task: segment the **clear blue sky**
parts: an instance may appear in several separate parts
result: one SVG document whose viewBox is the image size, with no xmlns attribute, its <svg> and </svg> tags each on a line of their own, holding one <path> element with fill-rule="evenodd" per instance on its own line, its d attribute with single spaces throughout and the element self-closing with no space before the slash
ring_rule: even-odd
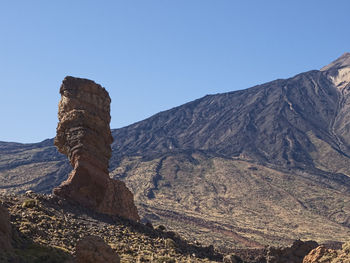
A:
<svg viewBox="0 0 350 263">
<path fill-rule="evenodd" d="M 62 0 L 56 1 L 0 0 L 0 72 L 1 82 L 0 124 L 0 141 L 35 142 L 54 137 L 57 123 L 57 105 L 60 97 L 59 88 L 62 80 L 67 75 L 92 79 L 106 88 L 112 97 L 111 129 L 128 125 L 159 112 L 201 97 L 205 95 L 243 89 L 279 78 L 287 78 L 301 72 L 320 68 L 350 50 L 350 24 L 349 19 L 350 1 L 346 0 L 239 0 L 132 0 L 116 1 Z"/>
</svg>

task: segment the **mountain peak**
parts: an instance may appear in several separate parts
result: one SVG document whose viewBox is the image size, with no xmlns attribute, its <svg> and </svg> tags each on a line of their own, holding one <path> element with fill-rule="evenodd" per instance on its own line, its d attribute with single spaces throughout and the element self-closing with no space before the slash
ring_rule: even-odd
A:
<svg viewBox="0 0 350 263">
<path fill-rule="evenodd" d="M 325 65 L 322 69 L 321 67 L 321 71 L 326 71 L 332 69 L 339 69 L 345 67 L 350 67 L 350 53 L 348 52 L 345 53 L 337 59 L 326 66 Z"/>
<path fill-rule="evenodd" d="M 322 68 L 321 71 L 325 72 L 330 80 L 331 80 L 336 87 L 341 89 L 348 85 L 350 82 L 350 53 L 346 52 L 341 56 L 337 59 L 328 65 Z"/>
</svg>

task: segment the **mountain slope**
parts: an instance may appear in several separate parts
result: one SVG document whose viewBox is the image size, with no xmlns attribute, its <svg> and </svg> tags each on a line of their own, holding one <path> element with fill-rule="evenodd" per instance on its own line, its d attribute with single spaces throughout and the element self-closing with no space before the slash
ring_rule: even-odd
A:
<svg viewBox="0 0 350 263">
<path fill-rule="evenodd" d="M 47 192 L 51 191 L 52 187 L 60 184 L 67 176 L 71 169 L 67 158 L 63 155 L 59 154 L 53 144 L 53 139 L 49 140 L 46 140 L 40 143 L 30 144 L 10 143 L 0 142 L 0 192 L 5 192 L 9 191 L 22 192 L 29 189 L 39 192 Z"/>
<path fill-rule="evenodd" d="M 336 134 L 329 133 L 332 127 L 331 121 L 335 115 L 340 94 L 321 71 L 311 71 L 287 80 L 279 80 L 246 90 L 209 96 L 156 115 L 144 121 L 112 132 L 116 139 L 113 148 L 117 155 L 149 155 L 155 153 L 161 154 L 179 149 L 200 150 L 212 152 L 229 157 L 243 155 L 248 156 L 252 159 L 273 164 L 298 166 L 312 163 L 312 159 L 309 153 L 314 149 L 311 141 L 305 136 L 308 131 L 312 131 L 315 135 L 338 150 Z"/>
<path fill-rule="evenodd" d="M 134 193 L 141 214 L 145 219 L 165 224 L 188 237 L 225 247 L 257 247 L 269 244 L 286 244 L 297 238 L 311 238 L 321 242 L 342 241 L 350 236 L 350 154 L 349 91 L 350 53 L 346 53 L 337 60 L 320 70 L 310 71 L 285 80 L 277 80 L 244 90 L 221 94 L 211 95 L 155 115 L 145 120 L 126 127 L 111 131 L 115 140 L 112 146 L 113 154 L 110 164 L 111 176 L 124 180 Z M 37 191 L 48 192 L 63 179 L 70 169 L 66 159 L 58 155 L 50 140 L 39 144 L 25 145 L 0 143 L 0 189 L 7 192 L 20 191 L 31 188 Z"/>
</svg>

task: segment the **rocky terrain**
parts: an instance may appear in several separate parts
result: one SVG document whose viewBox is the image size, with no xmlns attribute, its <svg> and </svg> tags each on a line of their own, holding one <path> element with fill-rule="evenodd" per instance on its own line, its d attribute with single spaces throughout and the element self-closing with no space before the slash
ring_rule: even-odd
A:
<svg viewBox="0 0 350 263">
<path fill-rule="evenodd" d="M 256 263 L 301 263 L 304 258 L 304 263 L 316 263 L 315 259 L 331 254 L 334 258 L 339 257 L 348 260 L 350 256 L 348 244 L 343 244 L 343 250 L 337 250 L 328 246 L 317 247 L 317 243 L 313 241 L 303 242 L 299 240 L 293 242 L 292 246 L 283 248 L 275 247 L 265 247 L 261 249 L 233 249 L 224 253 L 218 251 L 212 246 L 204 246 L 197 242 L 190 242 L 182 237 L 177 232 L 170 231 L 161 225 L 154 226 L 149 223 L 143 224 L 117 216 L 104 215 L 83 207 L 56 196 L 37 194 L 32 191 L 25 194 L 17 195 L 0 195 L 0 238 L 0 262 L 87 262 L 157 262 L 161 263 L 180 262 L 224 262 L 233 263 L 237 262 Z M 335 262 L 349 262 L 347 261 L 331 261 Z M 334 245 L 339 248 L 339 243 Z"/>
<path fill-rule="evenodd" d="M 346 53 L 323 69 L 309 71 L 290 78 L 277 80 L 244 90 L 208 96 L 155 115 L 148 119 L 120 129 L 113 130 L 112 156 L 109 165 L 110 176 L 124 181 L 134 196 L 141 220 L 163 225 L 191 241 L 198 240 L 207 246 L 213 244 L 222 251 L 233 248 L 249 248 L 264 249 L 265 245 L 290 246 L 295 239 L 312 240 L 326 244 L 349 241 L 350 231 L 350 138 L 348 116 L 350 53 Z M 47 140 L 37 144 L 0 143 L 0 191 L 4 193 L 20 193 L 29 189 L 48 194 L 64 180 L 71 169 L 64 156 L 58 153 L 53 145 L 53 140 Z"/>
<path fill-rule="evenodd" d="M 10 216 L 7 216 L 13 226 L 12 231 L 9 222 L 5 222 L 7 236 L 5 245 L 0 238 L 0 262 L 70 262 L 77 254 L 77 244 L 86 237 L 93 236 L 103 238 L 104 242 L 110 246 L 119 257 L 122 262 L 222 262 L 222 255 L 214 251 L 212 246 L 206 247 L 186 241 L 174 232 L 168 230 L 163 226 L 153 226 L 149 224 L 145 225 L 116 216 L 112 216 L 101 214 L 69 202 L 64 199 L 50 195 L 43 195 L 32 193 L 21 195 L 12 195 L 0 196 L 0 214 L 5 209 L 9 211 Z M 8 249 L 11 245 L 9 237 L 11 230 L 15 236 L 12 241 L 13 249 Z M 0 229 L 1 233 L 5 217 L 1 216 Z M 84 244 L 80 244 L 81 250 L 84 250 Z M 86 257 L 86 254 L 81 256 Z"/>
</svg>

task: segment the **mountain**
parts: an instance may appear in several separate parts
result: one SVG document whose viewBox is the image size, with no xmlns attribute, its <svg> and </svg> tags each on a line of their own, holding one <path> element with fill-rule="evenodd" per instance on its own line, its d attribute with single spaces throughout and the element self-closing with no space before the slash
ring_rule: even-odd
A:
<svg viewBox="0 0 350 263">
<path fill-rule="evenodd" d="M 350 65 L 350 55 L 349 52 L 330 65 L 327 71 L 310 71 L 285 80 L 277 80 L 245 90 L 208 96 L 167 111 L 158 114 L 148 119 L 122 129 L 114 130 L 113 134 L 116 139 L 113 145 L 114 155 L 117 159 L 126 155 L 138 155 L 147 156 L 167 153 L 179 150 L 200 150 L 230 157 L 242 155 L 263 163 L 269 163 L 280 166 L 304 167 L 314 163 L 314 159 L 310 154 L 316 149 L 308 133 L 327 143 L 342 154 L 349 153 L 348 145 L 350 138 L 348 133 L 347 123 L 343 123 L 348 110 L 344 106 L 347 89 L 345 87 L 341 90 L 334 88 L 334 84 L 329 76 L 339 66 Z M 348 78 L 346 83 L 350 83 L 350 72 Z"/>
<path fill-rule="evenodd" d="M 268 244 L 289 244 L 296 238 L 313 239 L 319 242 L 345 241 L 350 235 L 350 120 L 349 96 L 350 84 L 350 53 L 346 53 L 320 70 L 314 70 L 300 74 L 288 79 L 280 79 L 244 90 L 206 96 L 197 100 L 157 114 L 145 120 L 120 129 L 112 130 L 114 141 L 112 145 L 113 155 L 110 164 L 110 176 L 124 180 L 134 194 L 139 211 L 145 220 L 164 224 L 187 237 L 224 248 L 237 247 L 261 247 Z M 47 194 L 64 179 L 70 170 L 67 160 L 55 150 L 51 139 L 38 144 L 0 143 L 0 192 L 22 192 L 29 189 Z"/>
</svg>

